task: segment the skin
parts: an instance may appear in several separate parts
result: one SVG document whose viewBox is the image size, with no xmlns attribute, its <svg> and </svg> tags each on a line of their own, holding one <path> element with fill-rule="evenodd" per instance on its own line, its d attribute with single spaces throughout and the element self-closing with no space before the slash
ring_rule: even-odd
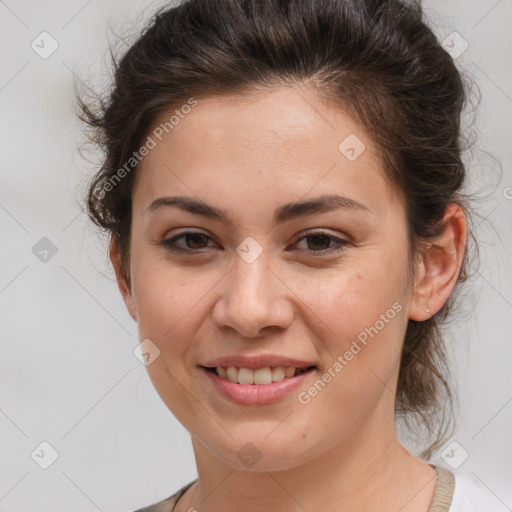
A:
<svg viewBox="0 0 512 512">
<path fill-rule="evenodd" d="M 110 250 L 120 290 L 131 315 L 138 323 L 141 341 L 149 338 L 162 352 L 146 369 L 164 403 L 191 434 L 199 479 L 175 506 L 178 512 L 194 507 L 197 511 L 360 511 L 427 512 L 436 484 L 436 473 L 431 466 L 407 451 L 398 441 L 395 426 L 394 405 L 401 347 L 409 318 L 423 322 L 442 307 L 456 283 L 466 245 L 466 220 L 460 208 L 451 204 L 445 215 L 446 231 L 416 259 L 416 277 L 413 282 L 407 248 L 405 211 L 399 194 L 386 180 L 379 153 L 366 130 L 344 111 L 320 99 L 314 91 L 289 86 L 228 96 L 205 98 L 142 160 L 133 190 L 133 212 L 128 281 L 121 271 L 119 249 L 114 241 Z M 319 367 L 298 390 L 307 390 L 349 347 L 358 334 L 374 324 L 396 302 L 402 308 L 308 405 L 299 404 L 296 392 L 271 405 L 242 405 L 229 402 L 214 389 L 198 365 L 214 357 L 238 354 L 280 354 L 313 362 Z M 347 196 L 367 206 L 370 212 L 345 208 L 274 224 L 273 211 L 284 204 L 316 197 L 326 193 Z M 233 226 L 170 206 L 148 213 L 147 208 L 158 196 L 189 196 L 226 210 L 233 221 Z M 207 239 L 179 240 L 174 244 L 190 253 L 174 253 L 158 243 L 186 228 L 207 235 Z M 349 134 L 355 134 L 367 147 L 355 161 L 349 161 L 337 148 Z M 248 235 L 257 240 L 264 252 L 253 262 L 248 264 L 235 250 Z M 236 455 L 247 443 L 255 445 L 263 457 L 249 469 Z M 314 230 L 348 242 L 343 252 L 329 253 L 337 240 L 304 238 L 306 230 Z M 155 126 L 169 117 L 168 112 L 155 121 Z"/>
</svg>

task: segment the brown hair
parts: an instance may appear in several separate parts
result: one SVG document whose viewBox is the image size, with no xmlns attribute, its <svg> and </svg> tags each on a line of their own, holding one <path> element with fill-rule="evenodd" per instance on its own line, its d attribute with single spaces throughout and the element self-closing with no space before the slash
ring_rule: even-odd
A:
<svg viewBox="0 0 512 512">
<path fill-rule="evenodd" d="M 131 219 L 131 195 L 137 166 L 135 162 L 108 193 L 107 185 L 143 143 L 157 115 L 186 103 L 191 98 L 241 93 L 252 88 L 274 87 L 280 84 L 304 84 L 332 103 L 336 103 L 360 120 L 381 150 L 387 177 L 401 193 L 406 209 L 411 263 L 423 243 L 441 235 L 443 214 L 450 203 L 458 204 L 468 216 L 471 212 L 462 190 L 465 180 L 465 168 L 462 159 L 461 113 L 467 97 L 462 78 L 453 61 L 424 21 L 420 3 L 389 0 L 192 0 L 158 12 L 126 53 L 113 63 L 114 81 L 111 93 L 94 105 L 79 98 L 80 116 L 92 129 L 92 138 L 104 151 L 104 163 L 89 185 L 86 203 L 90 218 L 120 244 L 122 273 L 129 280 L 128 269 Z M 432 442 L 421 455 L 428 458 L 444 442 L 452 416 L 453 399 L 441 327 L 448 317 L 460 284 L 467 279 L 468 254 L 467 250 L 455 290 L 439 312 L 424 322 L 409 320 L 401 358 L 395 411 L 407 421 L 415 417 L 418 428 L 425 427 Z"/>
</svg>

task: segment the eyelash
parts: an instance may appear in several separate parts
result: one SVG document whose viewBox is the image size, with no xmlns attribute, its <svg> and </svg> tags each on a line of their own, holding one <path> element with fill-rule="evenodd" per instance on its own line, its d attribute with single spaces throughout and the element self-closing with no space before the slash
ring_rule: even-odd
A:
<svg viewBox="0 0 512 512">
<path fill-rule="evenodd" d="M 305 239 L 315 236 L 320 236 L 325 237 L 333 241 L 338 242 L 338 247 L 334 248 L 324 249 L 316 251 L 312 250 L 307 251 L 305 250 L 300 250 L 299 253 L 306 253 L 309 255 L 312 253 L 320 253 L 320 256 L 335 254 L 345 251 L 350 242 L 337 238 L 323 231 L 317 231 L 307 233 L 297 240 L 297 243 Z M 183 253 L 187 254 L 201 252 L 201 249 L 196 250 L 192 249 L 186 249 L 178 248 L 172 245 L 178 240 L 190 235 L 200 235 L 208 239 L 213 240 L 203 233 L 192 231 L 185 231 L 162 241 L 158 244 L 170 251 L 176 253 Z"/>
</svg>

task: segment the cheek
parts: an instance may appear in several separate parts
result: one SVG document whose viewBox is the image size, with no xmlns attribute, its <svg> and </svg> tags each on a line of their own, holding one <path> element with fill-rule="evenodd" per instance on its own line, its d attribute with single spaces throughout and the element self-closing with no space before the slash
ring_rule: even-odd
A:
<svg viewBox="0 0 512 512">
<path fill-rule="evenodd" d="M 155 343 L 160 351 L 159 355 L 146 369 L 155 389 L 163 401 L 183 425 L 191 432 L 204 420 L 204 411 L 190 398 L 195 392 L 184 393 L 184 388 L 189 389 L 190 369 L 186 367 L 190 351 L 190 342 L 196 335 L 198 327 L 203 320 L 204 314 L 200 306 L 202 300 L 206 299 L 205 294 L 214 284 L 215 280 L 207 279 L 206 273 L 203 281 L 196 279 L 181 269 L 171 268 L 167 265 L 161 263 L 147 266 L 148 270 L 134 274 L 133 290 L 137 306 L 139 335 L 141 340 L 148 339 Z"/>
<path fill-rule="evenodd" d="M 343 371 L 334 373 L 344 376 L 363 393 L 372 381 L 378 388 L 383 386 L 379 379 L 387 383 L 396 371 L 400 358 L 401 345 L 407 324 L 406 306 L 406 292 L 403 275 L 407 266 L 406 259 L 397 254 L 390 254 L 386 257 L 375 249 L 374 253 L 367 251 L 364 258 L 360 258 L 358 268 L 348 266 L 342 270 L 338 269 L 324 279 L 317 280 L 314 285 L 304 288 L 304 301 L 310 308 L 326 325 L 323 340 L 328 340 L 328 360 L 324 362 L 327 368 L 331 367 L 340 355 L 343 359 Z"/>
<path fill-rule="evenodd" d="M 404 272 L 407 264 L 404 258 L 394 254 L 386 255 L 381 248 L 376 247 L 360 253 L 352 260 L 348 260 L 328 271 L 316 271 L 300 277 L 289 275 L 288 281 L 306 305 L 323 320 L 333 335 L 338 335 L 345 339 L 372 325 L 396 302 L 402 303 L 405 299 Z"/>
<path fill-rule="evenodd" d="M 134 293 L 137 306 L 139 327 L 141 336 L 163 340 L 175 339 L 178 345 L 182 337 L 176 335 L 191 326 L 191 320 L 197 313 L 197 306 L 204 294 L 202 286 L 198 286 L 197 281 L 186 280 L 181 272 L 171 272 L 155 268 L 134 282 Z"/>
</svg>

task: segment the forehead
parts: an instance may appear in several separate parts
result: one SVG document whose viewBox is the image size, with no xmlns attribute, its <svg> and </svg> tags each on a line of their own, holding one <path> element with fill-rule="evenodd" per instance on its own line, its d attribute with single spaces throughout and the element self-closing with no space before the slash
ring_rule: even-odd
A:
<svg viewBox="0 0 512 512">
<path fill-rule="evenodd" d="M 276 199 L 295 201 L 310 193 L 316 195 L 334 192 L 352 196 L 356 200 L 363 195 L 376 206 L 385 207 L 386 201 L 393 200 L 395 192 L 387 184 L 379 152 L 363 127 L 339 107 L 329 104 L 310 91 L 292 86 L 263 91 L 257 90 L 243 94 L 209 97 L 198 100 L 195 106 L 181 110 L 177 108 L 160 114 L 153 124 L 149 135 L 156 145 L 143 160 L 137 171 L 136 200 L 146 205 L 156 198 L 169 192 L 197 196 L 205 200 L 225 200 L 227 196 L 274 205 Z"/>
</svg>

